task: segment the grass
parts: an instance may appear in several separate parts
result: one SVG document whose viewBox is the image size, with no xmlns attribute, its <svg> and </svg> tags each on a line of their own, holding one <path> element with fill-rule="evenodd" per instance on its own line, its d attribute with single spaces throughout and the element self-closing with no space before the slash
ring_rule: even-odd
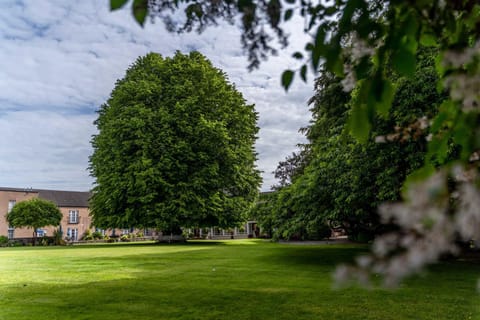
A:
<svg viewBox="0 0 480 320">
<path fill-rule="evenodd" d="M 450 262 L 435 266 L 424 275 L 411 279 L 395 290 L 350 288 L 341 290 L 332 290 L 331 272 L 338 263 L 350 260 L 366 248 L 357 246 L 305 246 L 283 245 L 250 240 L 245 241 L 203 242 L 175 245 L 130 244 L 63 247 L 5 248 L 0 250 L 0 320 L 45 319 L 252 319 L 480 319 L 480 296 L 475 289 L 480 273 L 480 264 L 469 261 Z"/>
</svg>

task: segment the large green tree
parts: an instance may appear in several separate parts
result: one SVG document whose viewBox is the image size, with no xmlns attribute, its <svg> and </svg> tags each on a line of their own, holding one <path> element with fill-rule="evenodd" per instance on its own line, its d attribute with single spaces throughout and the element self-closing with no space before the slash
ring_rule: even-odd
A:
<svg viewBox="0 0 480 320">
<path fill-rule="evenodd" d="M 313 119 L 311 125 L 304 130 L 309 141 L 304 150 L 307 155 L 296 155 L 297 161 L 281 162 L 279 166 L 282 178 L 285 171 L 290 173 L 291 183 L 280 188 L 272 211 L 274 224 L 278 237 L 300 237 L 307 238 L 315 234 L 315 228 L 322 229 L 327 222 L 333 226 L 342 227 L 354 238 L 367 240 L 386 229 L 380 224 L 377 208 L 382 202 L 399 200 L 402 186 L 406 178 L 409 174 L 423 165 L 427 150 L 426 134 L 419 127 L 418 118 L 434 116 L 447 94 L 439 92 L 435 86 L 436 75 L 433 57 L 434 51 L 424 49 L 419 56 L 420 63 L 414 79 L 396 76 L 395 84 L 398 88 L 393 103 L 392 111 L 387 119 L 377 117 L 372 131 L 382 143 L 369 142 L 362 144 L 345 134 L 346 128 L 346 119 L 351 111 L 352 98 L 350 94 L 344 91 L 339 78 L 325 71 L 317 80 L 315 97 L 311 98 Z"/>
<path fill-rule="evenodd" d="M 165 58 L 154 52 L 140 58 L 128 69 L 124 78 L 118 81 L 108 101 L 101 106 L 96 124 L 99 133 L 92 138 L 94 152 L 90 159 L 90 170 L 96 181 L 91 202 L 91 207 L 94 224 L 102 227 L 154 227 L 177 232 L 179 227 L 232 226 L 242 221 L 249 207 L 256 197 L 261 179 L 255 165 L 256 156 L 254 145 L 258 129 L 256 125 L 257 117 L 254 106 L 248 104 L 222 71 L 213 67 L 205 57 L 196 51 L 186 55 L 177 52 L 172 58 Z"/>
<path fill-rule="evenodd" d="M 38 228 L 49 226 L 58 226 L 63 216 L 59 209 L 53 202 L 37 198 L 31 199 L 17 203 L 7 215 L 6 218 L 10 225 L 17 228 L 25 227 L 29 228 L 33 228 L 34 246 L 36 243 L 36 232 Z"/>
</svg>

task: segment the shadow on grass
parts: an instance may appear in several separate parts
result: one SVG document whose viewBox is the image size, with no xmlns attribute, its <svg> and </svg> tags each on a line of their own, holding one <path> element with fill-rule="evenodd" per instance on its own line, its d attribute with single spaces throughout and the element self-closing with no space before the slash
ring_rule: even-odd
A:
<svg viewBox="0 0 480 320">
<path fill-rule="evenodd" d="M 352 263 L 357 256 L 368 253 L 368 246 L 307 246 L 303 247 L 297 246 L 289 246 L 287 247 L 283 246 L 265 258 L 277 264 L 304 266 L 331 266 L 333 267 L 341 263 Z"/>
<path fill-rule="evenodd" d="M 0 302 L 0 319 L 34 319 L 40 315 L 46 319 L 201 319 L 376 319 L 468 319 L 476 315 L 479 300 L 472 290 L 457 290 L 454 279 L 446 284 L 447 290 L 440 290 L 434 286 L 413 287 L 399 293 L 359 290 L 331 291 L 328 278 L 314 273 L 305 279 L 300 278 L 290 269 L 278 277 L 253 278 L 241 277 L 237 274 L 218 274 L 211 272 L 193 272 L 193 274 L 169 273 L 164 275 L 152 274 L 150 268 L 140 268 L 133 279 L 125 279 L 102 281 L 71 285 L 66 283 L 53 285 L 36 283 L 20 284 L 14 287 L 4 288 Z"/>
<path fill-rule="evenodd" d="M 228 246 L 223 242 L 186 244 L 196 250 L 176 251 L 163 251 L 161 246 L 174 247 L 185 245 L 158 245 L 159 250 L 138 254 L 128 254 L 116 257 L 80 257 L 66 260 L 59 255 L 57 273 L 63 272 L 63 280 L 49 283 L 37 276 L 3 287 L 0 293 L 0 319 L 34 319 L 39 315 L 47 319 L 204 319 L 413 319 L 466 319 L 477 315 L 479 298 L 475 291 L 474 284 L 476 268 L 463 268 L 460 274 L 454 264 L 439 268 L 435 273 L 396 292 L 353 290 L 332 291 L 330 272 L 336 264 L 349 261 L 356 255 L 366 252 L 366 247 L 297 247 L 276 245 L 252 246 Z M 201 244 L 214 250 L 199 250 Z M 106 275 L 116 278 L 101 280 Z M 121 244 L 130 247 L 138 244 Z M 42 264 L 33 269 L 41 270 Z M 122 247 L 117 245 L 112 250 Z"/>
</svg>

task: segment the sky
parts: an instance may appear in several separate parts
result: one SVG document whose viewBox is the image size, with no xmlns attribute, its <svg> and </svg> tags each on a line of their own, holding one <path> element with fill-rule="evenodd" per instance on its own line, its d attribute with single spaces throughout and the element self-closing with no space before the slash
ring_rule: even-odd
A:
<svg viewBox="0 0 480 320">
<path fill-rule="evenodd" d="M 196 50 L 202 53 L 218 68 L 222 69 L 249 103 L 255 104 L 259 117 L 258 125 L 260 129 L 256 146 L 258 157 L 257 165 L 263 176 L 262 190 L 267 191 L 276 182 L 272 173 L 279 162 L 296 149 L 296 145 L 306 140 L 297 130 L 308 124 L 310 117 L 307 102 L 313 94 L 312 74 L 308 83 L 296 80 L 287 94 L 279 83 L 282 70 L 298 67 L 291 55 L 294 49 L 303 48 L 306 36 L 301 33 L 303 22 L 293 19 L 289 26 L 291 47 L 262 63 L 258 70 L 248 72 L 246 55 L 240 44 L 240 32 L 235 26 L 225 25 L 208 29 L 202 34 L 192 33 L 179 35 L 167 33 L 161 21 L 147 22 L 143 30 L 133 19 L 128 9 L 109 12 L 109 0 L 30 0 L 20 1 L 0 0 L 0 186 L 7 187 L 86 191 L 92 188 L 94 181 L 88 170 L 88 159 L 92 152 L 90 141 L 96 129 L 93 123 L 97 116 L 95 111 L 108 99 L 116 80 L 124 76 L 126 70 L 140 56 L 153 51 L 170 57 L 178 50 L 185 53 Z"/>
</svg>

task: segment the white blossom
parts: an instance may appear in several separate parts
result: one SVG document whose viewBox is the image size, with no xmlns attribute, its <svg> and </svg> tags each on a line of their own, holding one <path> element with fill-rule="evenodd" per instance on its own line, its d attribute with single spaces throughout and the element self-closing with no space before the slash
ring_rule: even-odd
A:
<svg viewBox="0 0 480 320">
<path fill-rule="evenodd" d="M 463 240 L 468 241 L 477 237 L 480 233 L 480 193 L 476 187 L 471 183 L 464 183 L 459 189 L 459 206 L 455 218 L 456 227 Z"/>
<path fill-rule="evenodd" d="M 376 48 L 371 46 L 364 40 L 358 37 L 359 36 L 355 33 L 350 34 L 351 42 L 351 46 L 345 49 L 344 48 L 344 52 L 349 58 L 349 63 L 344 64 L 344 71 L 345 75 L 341 82 L 344 91 L 348 92 L 352 91 L 355 87 L 357 80 L 353 66 L 356 65 L 364 56 L 370 57 L 374 55 Z"/>
<path fill-rule="evenodd" d="M 452 99 L 462 102 L 463 108 L 466 112 L 480 109 L 480 78 L 478 74 L 468 74 L 455 72 L 444 78 L 444 85 L 449 88 Z M 455 50 L 448 50 L 444 52 L 443 61 L 444 66 L 459 70 L 472 61 L 480 56 L 480 41 L 477 41 L 473 47 L 467 48 L 461 51 Z"/>
<path fill-rule="evenodd" d="M 480 233 L 480 192 L 472 182 L 477 176 L 470 171 L 458 166 L 448 171 L 444 169 L 439 171 L 423 181 L 409 186 L 404 202 L 385 204 L 378 209 L 383 222 L 394 222 L 400 227 L 400 231 L 385 234 L 376 238 L 372 247 L 372 255 L 357 258 L 357 266 L 343 267 L 338 274 L 337 280 L 355 280 L 362 284 L 370 278 L 372 274 L 381 274 L 385 286 L 395 286 L 404 278 L 422 270 L 424 266 L 436 262 L 442 254 L 458 254 L 458 249 L 454 244 L 457 234 L 461 235 L 464 240 L 469 241 Z M 458 190 L 449 193 L 446 185 L 448 176 L 456 178 Z M 457 193 L 458 207 L 455 214 L 451 215 L 451 199 L 454 192 Z"/>
</svg>

